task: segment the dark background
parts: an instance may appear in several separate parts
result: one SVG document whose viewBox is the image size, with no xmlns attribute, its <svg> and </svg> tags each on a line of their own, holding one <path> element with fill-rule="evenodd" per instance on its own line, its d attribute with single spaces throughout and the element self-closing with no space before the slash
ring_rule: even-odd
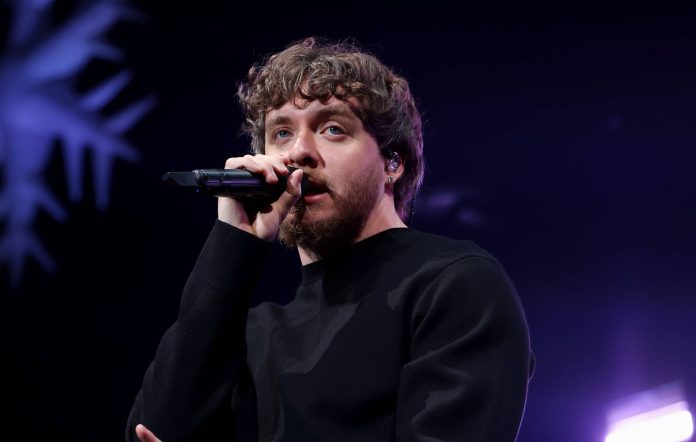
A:
<svg viewBox="0 0 696 442">
<path fill-rule="evenodd" d="M 216 216 L 214 200 L 177 194 L 163 187 L 159 178 L 164 171 L 223 166 L 225 158 L 246 153 L 248 142 L 238 131 L 242 118 L 235 97 L 236 84 L 252 63 L 302 37 L 354 38 L 409 80 L 425 119 L 426 178 L 413 223 L 419 229 L 476 241 L 500 258 L 517 287 L 527 312 L 537 362 L 519 442 L 590 442 L 603 440 L 607 407 L 616 398 L 680 379 L 692 404 L 696 404 L 696 277 L 696 177 L 696 17 L 693 6 L 650 8 L 596 6 L 531 9 L 501 5 L 488 8 L 393 1 L 341 4 L 286 2 L 244 6 L 221 1 L 141 3 L 147 21 L 116 24 L 107 37 L 127 54 L 123 63 L 93 61 L 80 76 L 74 87 L 87 88 L 126 65 L 134 72 L 134 80 L 106 113 L 150 93 L 159 99 L 156 107 L 127 137 L 141 153 L 139 162 L 116 161 L 109 209 L 98 212 L 90 194 L 91 178 L 85 177 L 86 198 L 79 204 L 68 203 L 62 159 L 57 149 L 45 178 L 70 214 L 67 222 L 59 223 L 44 214 L 35 226 L 59 270 L 49 274 L 30 261 L 18 290 L 10 291 L 7 268 L 1 268 L 4 393 L 6 428 L 10 434 L 53 440 L 121 440 L 127 414 L 161 334 L 175 320 L 180 291 Z M 298 280 L 299 262 L 295 254 L 277 247 L 261 291 L 265 296 L 284 301 Z M 69 14 L 76 3 L 56 1 L 56 24 Z M 3 29 L 9 18 L 3 8 Z"/>
</svg>

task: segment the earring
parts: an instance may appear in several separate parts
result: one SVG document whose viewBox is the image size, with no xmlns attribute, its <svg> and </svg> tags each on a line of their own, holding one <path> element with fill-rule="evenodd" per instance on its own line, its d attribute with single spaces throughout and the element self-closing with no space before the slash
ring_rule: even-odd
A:
<svg viewBox="0 0 696 442">
<path fill-rule="evenodd" d="M 386 180 L 388 184 L 392 184 L 394 181 L 394 180 L 393 176 L 388 176 L 387 180 Z"/>
</svg>

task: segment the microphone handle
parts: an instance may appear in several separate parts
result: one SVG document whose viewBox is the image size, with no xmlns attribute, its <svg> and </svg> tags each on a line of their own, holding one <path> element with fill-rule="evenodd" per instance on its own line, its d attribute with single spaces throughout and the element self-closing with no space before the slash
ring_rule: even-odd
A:
<svg viewBox="0 0 696 442">
<path fill-rule="evenodd" d="M 190 172 L 168 172 L 163 177 L 164 181 L 180 189 L 216 196 L 224 196 L 237 198 L 274 201 L 286 190 L 287 177 L 278 176 L 279 182 L 273 185 L 267 183 L 262 175 L 239 169 L 197 169 Z M 303 191 L 307 185 L 306 177 L 303 177 L 302 185 Z M 296 168 L 288 167 L 291 174 Z"/>
<path fill-rule="evenodd" d="M 267 183 L 262 175 L 257 175 L 245 170 L 235 169 L 196 169 L 193 172 L 200 189 L 202 189 L 207 193 L 218 196 L 243 197 L 279 197 L 286 186 L 286 181 L 285 177 L 279 177 L 279 182 L 275 185 L 271 185 Z"/>
</svg>

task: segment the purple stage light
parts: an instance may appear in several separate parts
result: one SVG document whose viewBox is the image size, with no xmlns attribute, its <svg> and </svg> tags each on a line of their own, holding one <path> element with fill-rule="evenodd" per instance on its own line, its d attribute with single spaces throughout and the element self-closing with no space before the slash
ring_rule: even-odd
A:
<svg viewBox="0 0 696 442">
<path fill-rule="evenodd" d="M 693 434 L 693 421 L 686 402 L 682 402 L 654 410 L 617 422 L 606 437 L 605 442 L 682 442 L 689 441 Z"/>
<path fill-rule="evenodd" d="M 64 222 L 68 217 L 67 211 L 49 188 L 45 178 L 56 142 L 60 140 L 63 152 L 68 191 L 71 200 L 76 203 L 82 199 L 83 167 L 86 155 L 91 155 L 97 209 L 107 209 L 113 165 L 116 159 L 135 161 L 140 154 L 124 139 L 124 134 L 140 120 L 154 105 L 153 97 L 143 98 L 107 115 L 103 112 L 131 81 L 131 75 L 125 70 L 84 93 L 78 93 L 74 87 L 75 80 L 93 59 L 119 61 L 122 57 L 120 49 L 105 41 L 104 36 L 115 23 L 121 20 L 142 18 L 126 1 L 104 0 L 80 2 L 73 15 L 52 27 L 52 0 L 16 1 L 9 2 L 13 14 L 9 24 L 8 42 L 0 60 L 0 173 L 0 225 L 0 267 L 7 265 L 11 287 L 18 290 L 27 259 L 33 258 L 47 271 L 54 270 L 55 264 L 35 231 L 38 217 L 44 211 L 55 220 Z"/>
<path fill-rule="evenodd" d="M 609 430 L 604 442 L 685 442 L 691 440 L 694 428 L 692 415 L 687 402 L 684 398 L 680 385 L 676 383 L 639 393 L 625 399 L 608 414 Z"/>
</svg>

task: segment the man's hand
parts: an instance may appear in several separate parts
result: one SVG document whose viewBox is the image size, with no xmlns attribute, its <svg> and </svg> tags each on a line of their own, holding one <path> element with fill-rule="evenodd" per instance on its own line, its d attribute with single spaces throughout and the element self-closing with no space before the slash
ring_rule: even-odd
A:
<svg viewBox="0 0 696 442">
<path fill-rule="evenodd" d="M 256 213 L 247 213 L 242 203 L 232 198 L 224 197 L 218 197 L 218 218 L 222 221 L 234 226 L 265 240 L 272 241 L 277 235 L 281 224 L 291 209 L 301 196 L 301 190 L 302 170 L 295 170 L 288 179 L 286 191 L 274 202 L 269 206 Z M 289 172 L 286 167 L 289 162 L 286 158 L 258 154 L 254 156 L 250 155 L 227 159 L 225 169 L 242 169 L 262 175 L 268 184 L 276 184 L 279 176 L 287 176 Z"/>
<path fill-rule="evenodd" d="M 156 437 L 153 433 L 142 424 L 138 424 L 135 428 L 135 431 L 137 436 L 141 442 L 163 442 Z"/>
</svg>

